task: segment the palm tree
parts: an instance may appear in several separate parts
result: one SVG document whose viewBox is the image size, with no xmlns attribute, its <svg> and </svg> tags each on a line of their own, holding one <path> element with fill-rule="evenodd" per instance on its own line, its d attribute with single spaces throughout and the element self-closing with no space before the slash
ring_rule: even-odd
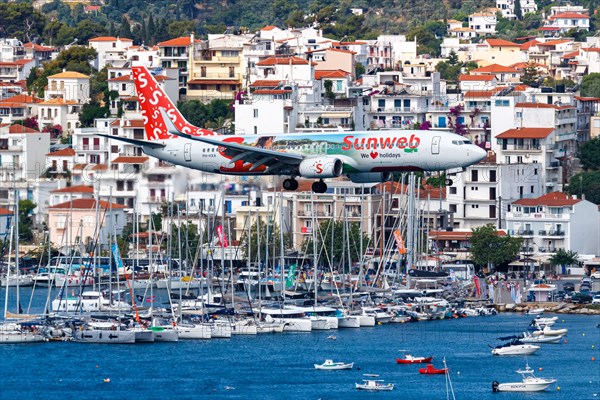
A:
<svg viewBox="0 0 600 400">
<path fill-rule="evenodd" d="M 578 264 L 578 253 L 570 250 L 560 249 L 549 258 L 549 262 L 553 265 L 560 265 L 562 268 L 562 273 L 564 276 L 567 272 L 565 267 Z"/>
</svg>

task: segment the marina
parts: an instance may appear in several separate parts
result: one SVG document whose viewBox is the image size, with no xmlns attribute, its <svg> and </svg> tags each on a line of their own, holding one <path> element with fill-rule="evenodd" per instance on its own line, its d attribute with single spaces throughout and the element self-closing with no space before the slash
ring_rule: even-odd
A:
<svg viewBox="0 0 600 400">
<path fill-rule="evenodd" d="M 405 399 L 422 399 L 424 394 L 433 399 L 447 398 L 444 377 L 419 375 L 419 365 L 399 365 L 396 361 L 399 349 L 408 350 L 413 354 L 433 355 L 435 361 L 445 358 L 457 399 L 491 399 L 501 395 L 503 399 L 520 399 L 523 394 L 513 393 L 494 394 L 490 388 L 490 381 L 507 382 L 514 378 L 514 371 L 524 366 L 524 356 L 501 357 L 491 356 L 488 346 L 501 336 L 522 334 L 531 323 L 533 317 L 519 313 L 502 313 L 497 315 L 403 323 L 389 323 L 355 329 L 337 329 L 333 341 L 330 330 L 301 333 L 286 332 L 277 334 L 235 335 L 220 340 L 184 340 L 136 345 L 51 342 L 0 346 L 4 377 L 1 385 L 3 398 L 50 399 L 58 395 L 100 399 L 114 398 L 115 393 L 149 399 L 169 398 L 176 399 L 228 398 L 295 399 L 317 398 L 340 399 L 364 399 L 365 392 L 355 388 L 355 383 L 363 381 L 365 373 L 379 374 L 385 382 L 395 384 L 394 393 Z M 529 364 L 544 370 L 543 376 L 552 376 L 558 383 L 545 390 L 552 399 L 592 398 L 600 393 L 600 320 L 598 316 L 574 315 L 559 315 L 552 329 L 568 329 L 568 333 L 559 344 L 541 344 L 541 349 L 528 358 Z M 324 359 L 354 361 L 353 370 L 323 372 L 315 369 L 313 364 L 321 364 Z M 41 291 L 33 300 L 32 311 L 38 311 L 44 305 L 44 296 Z M 156 290 L 157 299 L 164 297 L 166 293 Z"/>
</svg>

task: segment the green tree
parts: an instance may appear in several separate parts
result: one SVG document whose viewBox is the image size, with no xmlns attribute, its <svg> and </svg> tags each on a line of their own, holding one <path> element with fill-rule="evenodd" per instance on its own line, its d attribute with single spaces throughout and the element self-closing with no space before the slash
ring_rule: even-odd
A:
<svg viewBox="0 0 600 400">
<path fill-rule="evenodd" d="M 589 169 L 598 170 L 600 169 L 600 137 L 596 137 L 582 144 L 579 151 L 579 158 L 581 162 L 583 168 L 587 170 Z"/>
<path fill-rule="evenodd" d="M 554 266 L 561 266 L 562 270 L 562 274 L 567 274 L 567 267 L 578 264 L 578 253 L 570 250 L 566 250 L 561 248 L 549 258 L 550 264 Z"/>
<path fill-rule="evenodd" d="M 366 71 L 365 67 L 363 64 L 359 62 L 355 62 L 355 77 L 357 78 L 363 75 Z"/>
<path fill-rule="evenodd" d="M 540 77 L 540 73 L 537 67 L 534 63 L 530 61 L 525 65 L 521 79 L 522 83 L 527 85 L 532 86 L 539 83 L 538 81 Z M 516 1 L 515 4 L 519 3 L 519 1 Z"/>
<path fill-rule="evenodd" d="M 30 200 L 26 199 L 27 200 L 19 200 L 19 239 L 26 243 L 30 243 L 33 239 L 33 231 L 32 227 L 33 225 L 32 212 L 38 205 Z"/>
<path fill-rule="evenodd" d="M 600 73 L 592 73 L 583 77 L 581 84 L 580 90 L 582 96 L 600 98 Z"/>
<path fill-rule="evenodd" d="M 452 49 L 448 56 L 447 63 L 448 64 L 452 66 L 458 65 L 460 62 L 457 53 L 453 50 Z"/>
<path fill-rule="evenodd" d="M 332 89 L 333 87 L 333 82 L 330 80 L 325 80 L 324 82 L 325 94 L 328 100 L 332 103 L 336 96 Z"/>
<path fill-rule="evenodd" d="M 288 27 L 299 28 L 306 26 L 307 22 L 305 19 L 304 14 L 305 13 L 300 10 L 295 10 L 290 13 L 288 18 L 284 21 L 285 23 Z"/>
<path fill-rule="evenodd" d="M 581 197 L 585 195 L 586 200 L 596 204 L 600 204 L 600 171 L 596 170 L 592 170 L 579 173 L 570 178 L 568 187 L 565 190 L 567 193 Z"/>
<path fill-rule="evenodd" d="M 0 5 L 0 36 L 7 38 L 11 38 L 15 37 L 24 42 L 31 42 L 37 36 L 41 36 L 46 22 L 45 16 L 38 11 L 34 9 L 32 5 L 24 2 L 2 2 Z"/>
<path fill-rule="evenodd" d="M 121 21 L 121 22 L 118 35 L 120 38 L 130 38 L 131 36 L 131 29 L 129 21 L 125 15 L 124 15 Z"/>
<path fill-rule="evenodd" d="M 522 246 L 523 239 L 518 237 L 504 236 L 499 236 L 497 231 L 493 224 L 486 225 L 473 229 L 471 240 L 471 254 L 476 265 L 492 267 L 493 266 L 497 267 L 515 259 L 519 252 Z"/>
<path fill-rule="evenodd" d="M 523 17 L 522 10 L 520 2 L 520 0 L 515 0 L 514 3 L 514 13 L 516 17 L 517 20 L 521 20 Z"/>
<path fill-rule="evenodd" d="M 194 30 L 194 25 L 195 25 L 193 21 L 172 21 L 168 26 L 168 31 L 170 36 L 174 38 L 178 37 L 187 36 Z"/>
<path fill-rule="evenodd" d="M 240 245 L 242 249 L 241 252 L 244 258 L 250 258 L 250 261 L 256 261 L 259 251 L 259 243 L 260 245 L 260 262 L 263 263 L 267 254 L 267 248 L 269 258 L 278 257 L 281 253 L 281 234 L 278 224 L 272 221 L 269 223 L 258 217 L 250 227 L 250 237 L 247 231 L 242 234 Z M 284 250 L 289 247 L 289 235 L 284 235 Z"/>
<path fill-rule="evenodd" d="M 82 107 L 81 112 L 79 115 L 79 120 L 82 127 L 92 127 L 96 118 L 107 118 L 109 113 L 107 108 L 99 103 L 97 100 L 93 99 L 89 103 L 85 103 Z"/>
<path fill-rule="evenodd" d="M 363 252 L 370 241 L 369 236 L 360 232 L 360 227 L 358 223 L 349 223 L 342 221 L 325 221 L 320 224 L 315 232 L 316 242 L 316 249 L 320 264 L 330 266 L 334 266 L 341 265 L 342 269 L 346 270 L 348 265 L 348 257 L 350 257 L 350 262 L 355 262 L 361 259 L 360 248 L 361 237 L 362 235 Z M 307 255 L 313 256 L 313 245 L 312 238 L 307 238 L 301 247 Z"/>
</svg>

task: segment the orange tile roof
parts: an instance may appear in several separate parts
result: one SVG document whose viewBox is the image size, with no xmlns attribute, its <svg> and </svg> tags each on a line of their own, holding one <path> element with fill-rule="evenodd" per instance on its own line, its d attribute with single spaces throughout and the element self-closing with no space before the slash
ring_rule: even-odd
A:
<svg viewBox="0 0 600 400">
<path fill-rule="evenodd" d="M 581 50 L 588 52 L 600 52 L 600 48 L 592 47 L 588 48 L 581 48 Z"/>
<path fill-rule="evenodd" d="M 519 71 L 514 68 L 510 67 L 503 66 L 498 64 L 490 64 L 490 65 L 472 70 L 471 69 L 471 73 L 483 73 L 487 74 L 508 73 L 519 73 Z"/>
<path fill-rule="evenodd" d="M 473 231 L 430 231 L 428 236 L 432 239 L 437 240 L 468 240 L 472 237 Z M 506 236 L 506 232 L 502 230 L 495 231 L 498 236 Z"/>
<path fill-rule="evenodd" d="M 53 78 L 57 78 L 76 79 L 89 79 L 89 76 L 83 74 L 78 72 L 72 71 L 64 71 L 66 72 L 59 73 L 54 75 L 48 76 L 48 79 Z"/>
<path fill-rule="evenodd" d="M 266 95 L 274 95 L 288 93 L 293 92 L 290 90 L 286 90 L 266 89 L 260 89 L 254 91 L 253 94 Z"/>
<path fill-rule="evenodd" d="M 0 104 L 0 108 L 27 108 L 27 104 L 23 103 L 14 103 L 5 101 L 1 103 Z"/>
<path fill-rule="evenodd" d="M 506 139 L 514 138 L 523 139 L 541 139 L 545 138 L 553 132 L 555 128 L 513 128 L 499 134 L 495 138 Z"/>
<path fill-rule="evenodd" d="M 187 82 L 188 85 L 192 84 L 192 85 L 196 84 L 213 85 L 236 85 L 241 84 L 240 80 L 237 78 L 232 78 L 228 79 L 222 79 L 218 80 L 206 79 L 197 79 L 191 80 Z"/>
<path fill-rule="evenodd" d="M 588 97 L 574 96 L 575 99 L 579 101 L 589 101 L 600 102 L 600 98 L 590 97 Z"/>
<path fill-rule="evenodd" d="M 119 119 L 115 119 L 111 124 L 111 126 L 121 126 L 124 128 L 131 128 L 129 127 L 138 128 L 143 128 L 144 126 L 144 120 L 140 119 L 129 119 L 125 120 L 123 125 L 121 125 L 121 120 Z"/>
<path fill-rule="evenodd" d="M 526 108 L 552 108 L 558 110 L 572 108 L 574 108 L 574 106 L 560 106 L 552 104 L 540 103 L 518 103 L 514 105 L 516 106 L 514 107 Z"/>
<path fill-rule="evenodd" d="M 305 59 L 294 56 L 289 57 L 270 57 L 255 64 L 259 66 L 282 65 L 290 65 L 288 64 L 297 65 L 307 65 L 310 63 Z"/>
<path fill-rule="evenodd" d="M 549 17 L 548 19 L 550 20 L 559 19 L 589 19 L 591 18 L 587 15 L 583 14 L 574 12 L 566 12 L 562 13 L 559 13 Z"/>
<path fill-rule="evenodd" d="M 492 75 L 470 75 L 463 74 L 459 75 L 459 81 L 491 81 L 495 79 L 496 78 Z"/>
<path fill-rule="evenodd" d="M 377 190 L 381 193 L 385 190 L 386 193 L 397 194 L 409 194 L 409 189 L 406 185 L 402 185 L 395 181 L 388 181 L 376 185 Z M 419 198 L 424 199 L 428 198 L 433 199 L 445 198 L 446 196 L 446 190 L 426 184 L 418 189 L 419 193 Z"/>
<path fill-rule="evenodd" d="M 69 148 L 62 149 L 49 153 L 46 154 L 46 156 L 54 157 L 63 156 L 74 156 L 76 153 L 74 149 L 69 147 Z"/>
<path fill-rule="evenodd" d="M 115 159 L 111 162 L 116 164 L 118 163 L 127 164 L 138 164 L 143 163 L 149 160 L 149 156 L 120 156 Z"/>
<path fill-rule="evenodd" d="M 520 50 L 522 51 L 529 50 L 531 47 L 536 46 L 542 42 L 540 42 L 535 39 L 534 39 L 520 45 Z"/>
<path fill-rule="evenodd" d="M 74 200 L 62 203 L 52 206 L 48 207 L 50 210 L 55 209 L 66 209 L 89 210 L 96 209 L 96 199 L 75 199 Z M 122 209 L 127 208 L 123 205 L 112 203 L 112 204 L 106 201 L 100 200 L 98 203 L 98 208 L 107 209 L 113 208 L 114 209 Z"/>
<path fill-rule="evenodd" d="M 40 132 L 34 129 L 18 124 L 12 124 L 9 129 L 9 133 L 13 134 L 26 133 L 40 133 Z"/>
<path fill-rule="evenodd" d="M 22 60 L 17 60 L 14 62 L 18 65 L 24 65 L 35 61 L 32 59 L 20 59 Z"/>
<path fill-rule="evenodd" d="M 108 170 L 108 165 L 104 164 L 96 164 L 98 165 L 94 165 L 92 168 L 93 171 L 101 171 Z"/>
<path fill-rule="evenodd" d="M 253 87 L 276 87 L 280 85 L 280 84 L 285 81 L 277 80 L 257 80 L 248 86 Z"/>
<path fill-rule="evenodd" d="M 80 104 L 75 101 L 71 100 L 66 100 L 62 98 L 55 98 L 39 103 L 39 105 L 73 105 Z"/>
<path fill-rule="evenodd" d="M 501 86 L 493 89 L 484 91 L 467 91 L 464 95 L 465 98 L 489 98 L 496 94 L 498 92 L 502 90 Z"/>
<path fill-rule="evenodd" d="M 543 42 L 540 43 L 539 46 L 553 46 L 566 43 L 573 42 L 572 40 L 564 39 L 558 39 L 554 40 Z"/>
<path fill-rule="evenodd" d="M 516 205 L 537 206 L 571 206 L 578 203 L 582 201 L 582 199 L 576 199 L 571 197 L 564 193 L 560 192 L 552 192 L 534 199 L 528 198 L 520 199 L 512 203 Z"/>
<path fill-rule="evenodd" d="M 501 39 L 486 39 L 487 44 L 492 47 L 519 47 L 522 46 L 516 43 Z"/>
<path fill-rule="evenodd" d="M 82 170 L 89 164 L 82 163 L 78 163 L 80 164 L 75 164 L 73 167 L 74 172 L 76 170 Z"/>
<path fill-rule="evenodd" d="M 336 70 L 323 70 L 315 71 L 315 80 L 320 80 L 324 78 L 344 78 L 349 77 L 350 73 L 340 69 Z"/>
<path fill-rule="evenodd" d="M 0 100 L 0 103 L 5 102 L 30 103 L 39 103 L 43 101 L 44 100 L 35 97 L 23 94 L 19 94 L 11 97 L 7 99 Z"/>
<path fill-rule="evenodd" d="M 35 51 L 52 51 L 57 50 L 53 47 L 46 46 L 42 46 L 40 45 L 30 42 L 23 45 L 26 48 L 31 48 Z"/>
<path fill-rule="evenodd" d="M 106 37 L 98 37 L 90 39 L 89 38 L 89 42 L 108 42 L 117 41 L 118 39 L 122 41 L 128 41 L 133 42 L 133 40 L 128 38 L 107 37 Z"/>
<path fill-rule="evenodd" d="M 279 29 L 278 28 L 277 26 L 269 25 L 270 26 L 266 26 L 261 29 L 261 31 L 270 31 L 275 29 Z"/>
<path fill-rule="evenodd" d="M 577 57 L 579 54 L 579 50 L 577 50 L 566 54 L 561 57 L 563 59 L 568 59 Z"/>
<path fill-rule="evenodd" d="M 181 37 L 173 39 L 158 43 L 157 46 L 162 47 L 179 47 L 190 46 L 191 44 L 191 38 L 188 36 L 184 36 L 186 37 Z M 193 43 L 200 43 L 200 40 L 195 39 Z"/>
<path fill-rule="evenodd" d="M 94 193 L 94 189 L 92 186 L 82 185 L 76 185 L 74 186 L 70 186 L 59 189 L 53 190 L 52 193 Z"/>
<path fill-rule="evenodd" d="M 4 208 L 0 208 L 0 215 L 14 215 L 14 212 L 8 209 Z"/>
<path fill-rule="evenodd" d="M 546 66 L 538 63 L 528 62 L 518 62 L 514 64 L 511 64 L 510 67 L 517 69 L 523 69 L 526 67 L 531 65 L 532 66 L 540 68 L 547 68 Z"/>
</svg>

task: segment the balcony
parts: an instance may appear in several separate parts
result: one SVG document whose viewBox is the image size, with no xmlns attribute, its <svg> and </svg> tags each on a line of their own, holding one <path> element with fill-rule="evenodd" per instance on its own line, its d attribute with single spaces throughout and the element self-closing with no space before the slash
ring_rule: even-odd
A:
<svg viewBox="0 0 600 400">
<path fill-rule="evenodd" d="M 534 235 L 534 231 L 532 230 L 519 230 L 518 233 L 519 236 L 532 236 Z"/>
</svg>

